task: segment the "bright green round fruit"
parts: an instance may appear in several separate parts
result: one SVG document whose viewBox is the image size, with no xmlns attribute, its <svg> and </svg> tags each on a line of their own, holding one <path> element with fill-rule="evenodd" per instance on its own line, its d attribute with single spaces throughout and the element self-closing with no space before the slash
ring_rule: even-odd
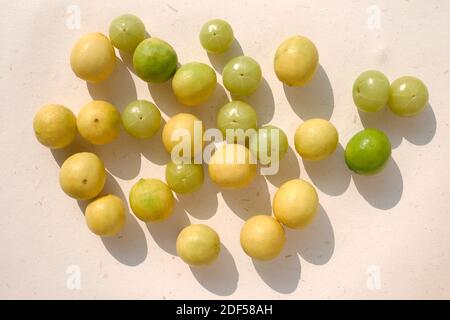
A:
<svg viewBox="0 0 450 320">
<path fill-rule="evenodd" d="M 181 194 L 185 194 L 194 192 L 200 188 L 204 180 L 204 176 L 203 167 L 201 164 L 179 163 L 177 164 L 171 161 L 167 164 L 165 172 L 166 181 L 169 187 L 175 192 Z"/>
<path fill-rule="evenodd" d="M 217 118 L 217 127 L 221 131 L 225 138 L 228 130 L 234 131 L 241 128 L 244 132 L 249 129 L 257 129 L 257 114 L 254 108 L 244 102 L 235 100 L 226 104 L 222 107 L 219 110 Z"/>
<path fill-rule="evenodd" d="M 234 40 L 234 36 L 233 31 L 229 23 L 221 19 L 214 19 L 205 23 L 201 29 L 199 37 L 201 44 L 205 50 L 211 53 L 222 53 L 228 50 L 231 46 Z"/>
<path fill-rule="evenodd" d="M 174 202 L 174 198 L 171 190 L 165 183 L 158 179 L 140 179 L 132 188 L 130 191 L 129 198 L 131 208 L 135 215 L 141 220 L 145 222 L 154 222 L 167 219 L 173 212 Z"/>
<path fill-rule="evenodd" d="M 367 112 L 375 112 L 380 110 L 385 107 L 389 99 L 390 89 L 390 83 L 386 76 L 381 72 L 374 70 L 368 70 L 359 75 L 355 81 L 353 87 L 353 99 L 356 106 L 361 110 Z"/>
<path fill-rule="evenodd" d="M 225 66 L 223 70 L 223 83 L 227 90 L 234 96 L 246 96 L 252 94 L 259 87 L 262 77 L 262 73 L 260 65 L 252 58 L 245 56 L 239 56 L 229 61 Z"/>
<path fill-rule="evenodd" d="M 135 49 L 133 57 L 133 66 L 138 76 L 146 82 L 155 83 L 162 83 L 168 80 L 176 71 L 178 60 L 175 50 L 166 42 L 157 38 L 149 38 L 142 41 Z"/>
<path fill-rule="evenodd" d="M 71 144 L 75 138 L 77 133 L 76 118 L 72 111 L 66 107 L 61 105 L 55 105 L 47 105 L 41 108 L 36 114 L 33 121 L 33 127 L 36 137 L 41 144 L 52 149 L 58 149 L 63 148 Z"/>
<path fill-rule="evenodd" d="M 391 144 L 388 137 L 381 131 L 377 129 L 366 129 L 359 132 L 352 137 L 348 143 L 345 150 L 345 160 L 348 167 L 355 172 L 362 175 L 373 175 L 381 171 L 387 163 L 391 154 Z"/>
<path fill-rule="evenodd" d="M 176 250 L 181 259 L 188 264 L 194 266 L 210 265 L 214 260 L 216 260 L 220 252 L 220 240 L 219 236 L 215 230 L 208 226 L 200 224 L 194 224 L 183 229 L 180 233 L 176 241 Z"/>
<path fill-rule="evenodd" d="M 257 156 L 261 163 L 266 164 L 270 163 L 274 154 L 278 154 L 278 160 L 280 160 L 284 157 L 288 150 L 288 140 L 286 134 L 279 128 L 275 126 L 270 125 L 266 125 L 259 129 L 254 137 L 250 138 L 250 150 Z"/>
<path fill-rule="evenodd" d="M 173 92 L 180 103 L 187 106 L 194 106 L 199 105 L 207 101 L 211 96 L 213 94 L 217 84 L 217 79 L 215 71 L 209 66 L 203 63 L 197 62 L 192 62 L 183 65 L 178 69 L 173 78 L 172 83 Z"/>
<path fill-rule="evenodd" d="M 125 52 L 133 53 L 138 44 L 143 41 L 146 37 L 146 33 L 145 26 L 141 20 L 137 16 L 130 14 L 124 14 L 114 19 L 111 23 L 109 30 L 109 37 L 113 46 Z"/>
<path fill-rule="evenodd" d="M 148 101 L 144 100 L 137 100 L 130 103 L 125 109 L 122 114 L 122 122 L 125 129 L 129 134 L 137 138 L 143 139 L 152 137 L 159 129 L 161 124 L 161 114 L 158 108 L 152 103 Z"/>
<path fill-rule="evenodd" d="M 391 85 L 391 90 L 388 105 L 392 112 L 397 115 L 406 117 L 415 115 L 420 113 L 424 110 L 428 103 L 429 94 L 426 86 L 420 79 L 409 76 L 404 76 L 394 81 Z"/>
</svg>

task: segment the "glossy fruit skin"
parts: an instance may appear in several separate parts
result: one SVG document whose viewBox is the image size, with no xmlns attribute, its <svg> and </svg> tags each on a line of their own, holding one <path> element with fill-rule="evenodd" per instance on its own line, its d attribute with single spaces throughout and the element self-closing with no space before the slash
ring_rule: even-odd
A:
<svg viewBox="0 0 450 320">
<path fill-rule="evenodd" d="M 273 209 L 276 219 L 285 226 L 294 229 L 299 229 L 304 228 L 310 224 L 316 215 L 319 201 L 317 193 L 314 187 L 307 181 L 300 179 L 294 179 L 284 183 L 276 192 L 273 201 Z"/>
<path fill-rule="evenodd" d="M 234 40 L 234 34 L 232 28 L 229 23 L 224 20 L 220 19 L 213 19 L 205 23 L 202 27 L 199 36 L 200 41 L 202 46 L 207 52 L 217 54 L 223 53 L 227 51 L 231 46 Z"/>
<path fill-rule="evenodd" d="M 126 107 L 122 113 L 122 122 L 124 127 L 128 134 L 137 138 L 144 139 L 152 137 L 160 129 L 161 123 L 161 114 L 159 110 L 156 105 L 148 101 L 144 100 L 137 100 L 132 102 Z"/>
<path fill-rule="evenodd" d="M 76 120 L 75 116 L 71 110 L 64 106 L 60 105 L 50 104 L 42 107 L 36 114 L 33 121 L 33 127 L 36 138 L 41 144 L 52 149 L 58 149 L 63 148 L 71 144 L 75 138 L 77 133 Z"/>
<path fill-rule="evenodd" d="M 259 129 L 253 139 L 250 139 L 250 150 L 257 156 L 260 161 L 263 161 L 266 156 L 270 160 L 272 157 L 272 152 L 278 152 L 278 160 L 280 160 L 284 157 L 288 150 L 289 146 L 287 137 L 285 133 L 279 128 L 275 126 L 271 125 L 265 125 Z M 276 143 L 272 144 L 272 132 L 278 134 L 278 147 L 276 147 Z M 268 162 L 262 164 L 268 164 L 272 161 Z"/>
<path fill-rule="evenodd" d="M 104 81 L 111 75 L 114 70 L 116 63 L 116 57 L 114 49 L 109 39 L 104 35 L 100 33 L 89 33 L 81 37 L 74 46 L 72 50 L 70 59 L 71 67 L 76 76 L 88 82 L 97 83 Z"/>
<path fill-rule="evenodd" d="M 311 161 L 319 161 L 324 159 L 331 155 L 337 148 L 339 137 L 336 129 L 329 121 L 322 119 L 310 119 L 301 124 L 297 129 L 294 136 L 295 148 L 298 153 L 303 159 Z"/>
<path fill-rule="evenodd" d="M 249 95 L 255 92 L 259 86 L 262 78 L 262 73 L 260 65 L 253 59 L 247 56 L 240 56 L 232 59 L 225 65 L 222 76 L 223 78 L 223 83 L 226 88 L 233 96 L 240 97 Z"/>
<path fill-rule="evenodd" d="M 190 150 L 191 152 L 190 156 L 193 157 L 198 153 L 201 152 L 204 144 L 203 133 L 203 129 L 202 122 L 195 116 L 191 114 L 185 113 L 179 113 L 168 120 L 165 125 L 163 129 L 162 136 L 163 144 L 167 152 L 171 153 L 181 140 L 173 138 L 172 135 L 176 130 L 180 129 L 185 130 L 189 134 L 191 142 Z M 182 154 L 183 157 L 189 157 L 189 155 Z M 195 132 L 198 127 L 200 132 Z"/>
<path fill-rule="evenodd" d="M 383 170 L 391 156 L 391 144 L 388 137 L 381 131 L 377 129 L 369 128 L 356 133 L 349 141 L 345 150 L 345 160 L 349 169 L 361 175 L 373 175 L 378 173 Z"/>
<path fill-rule="evenodd" d="M 179 257 L 186 263 L 192 266 L 203 266 L 211 264 L 212 262 L 216 260 L 220 253 L 221 245 L 219 236 L 215 230 L 208 226 L 201 224 L 193 224 L 183 229 L 177 238 L 176 243 L 176 250 Z"/>
<path fill-rule="evenodd" d="M 209 176 L 214 183 L 223 188 L 234 189 L 244 188 L 251 183 L 256 175 L 257 165 L 251 161 L 250 152 L 245 146 L 237 144 L 231 144 L 225 143 L 216 150 L 209 161 L 208 168 Z"/>
<path fill-rule="evenodd" d="M 114 195 L 107 195 L 96 199 L 87 206 L 85 212 L 85 218 L 89 229 L 95 234 L 99 236 L 104 236 L 106 237 L 115 235 L 121 231 L 126 221 L 125 208 L 123 201 L 118 197 Z"/>
<path fill-rule="evenodd" d="M 175 163 L 171 161 L 166 165 L 165 175 L 168 186 L 175 192 L 181 194 L 186 194 L 194 192 L 198 190 L 202 185 L 204 180 L 204 176 L 203 167 L 201 164 L 181 163 Z"/>
<path fill-rule="evenodd" d="M 82 152 L 73 155 L 66 159 L 61 167 L 60 171 L 59 180 L 61 187 L 66 194 L 71 197 L 80 200 L 88 200 L 97 196 L 103 189 L 106 179 L 106 171 L 102 160 L 95 154 L 86 152 Z"/>
<path fill-rule="evenodd" d="M 165 220 L 173 213 L 174 199 L 172 192 L 165 183 L 158 179 L 141 179 L 131 188 L 129 195 L 129 200 L 131 208 L 136 217 L 145 222 L 155 222 Z"/>
<path fill-rule="evenodd" d="M 369 70 L 360 74 L 354 83 L 352 93 L 354 102 L 358 109 L 365 112 L 376 112 L 384 108 L 388 101 L 390 93 L 390 85 L 389 81 L 385 75 L 379 71 L 375 70 Z"/>
<path fill-rule="evenodd" d="M 257 129 L 257 114 L 255 109 L 248 104 L 241 101 L 234 100 L 229 102 L 219 109 L 217 117 L 217 128 L 221 131 L 225 138 L 227 129 L 235 130 L 238 129 L 242 129 L 244 132 L 249 129 Z"/>
<path fill-rule="evenodd" d="M 81 136 L 92 144 L 99 145 L 110 143 L 117 138 L 120 132 L 121 118 L 120 114 L 114 106 L 106 101 L 94 100 L 83 107 L 80 111 L 77 117 L 77 127 Z"/>
<path fill-rule="evenodd" d="M 285 244 L 285 232 L 281 224 L 277 220 L 270 216 L 266 215 L 256 215 L 247 220 L 241 230 L 240 239 L 241 246 L 247 255 L 255 259 L 265 261 L 271 260 L 277 257 L 282 250 Z"/>
<path fill-rule="evenodd" d="M 152 37 L 144 40 L 136 47 L 133 57 L 133 66 L 138 76 L 143 80 L 150 83 L 162 83 L 168 81 L 175 72 L 177 68 L 178 58 L 176 53 L 172 46 L 160 39 Z"/>
<path fill-rule="evenodd" d="M 294 36 L 283 41 L 276 51 L 274 61 L 274 66 L 275 72 L 279 80 L 289 86 L 302 86 L 308 83 L 313 77 L 318 67 L 319 57 L 317 49 L 313 42 L 307 38 L 302 36 Z"/>
<path fill-rule="evenodd" d="M 109 29 L 109 37 L 113 46 L 125 52 L 129 53 L 133 53 L 138 44 L 143 41 L 146 37 L 146 33 L 145 26 L 141 20 L 137 16 L 130 14 L 124 14 L 114 19 L 111 23 Z"/>
<path fill-rule="evenodd" d="M 422 112 L 428 104 L 429 94 L 426 85 L 418 78 L 409 76 L 405 76 L 395 80 L 391 85 L 388 106 L 393 113 L 399 116 L 407 117 L 416 115 Z"/>
<path fill-rule="evenodd" d="M 188 106 L 194 106 L 199 105 L 207 101 L 211 97 L 215 90 L 217 82 L 216 72 L 209 66 L 203 63 L 197 62 L 191 62 L 180 67 L 175 74 L 172 80 L 172 89 L 178 101 L 182 104 Z"/>
</svg>

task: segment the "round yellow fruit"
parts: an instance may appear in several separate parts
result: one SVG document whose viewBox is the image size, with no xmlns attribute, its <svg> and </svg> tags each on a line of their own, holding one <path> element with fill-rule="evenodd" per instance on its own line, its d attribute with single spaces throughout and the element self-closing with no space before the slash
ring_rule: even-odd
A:
<svg viewBox="0 0 450 320">
<path fill-rule="evenodd" d="M 212 181 L 221 187 L 234 189 L 246 187 L 255 178 L 257 168 L 255 159 L 251 158 L 251 155 L 249 149 L 242 145 L 238 144 L 224 144 L 216 150 L 209 161 L 208 168 L 209 175 Z"/>
<path fill-rule="evenodd" d="M 80 135 L 88 141 L 93 144 L 99 145 L 111 142 L 117 138 L 120 132 L 121 117 L 120 114 L 114 106 L 108 102 L 95 100 L 84 106 L 80 111 L 77 118 L 77 125 Z"/>
<path fill-rule="evenodd" d="M 199 266 L 211 264 L 218 256 L 221 248 L 219 235 L 211 227 L 201 224 L 194 224 L 183 229 L 180 233 L 176 241 L 176 250 L 179 257 L 188 264 L 194 266 Z"/>
<path fill-rule="evenodd" d="M 112 236 L 121 231 L 125 223 L 126 218 L 125 211 L 125 207 L 123 201 L 118 197 L 114 195 L 107 195 L 96 199 L 87 206 L 85 212 L 86 223 L 91 231 L 98 236 Z"/>
<path fill-rule="evenodd" d="M 298 127 L 295 133 L 294 141 L 296 150 L 303 159 L 311 161 L 319 161 L 324 159 L 331 155 L 336 150 L 338 143 L 338 133 L 336 129 L 329 121 L 322 119 L 309 119 Z"/>
<path fill-rule="evenodd" d="M 106 80 L 112 73 L 116 64 L 116 58 L 114 49 L 109 39 L 101 33 L 89 33 L 81 37 L 74 46 L 72 50 L 70 60 L 72 69 L 76 76 L 89 82 L 96 83 Z"/>
<path fill-rule="evenodd" d="M 318 196 L 314 187 L 309 183 L 300 179 L 294 179 L 284 183 L 277 191 L 275 194 L 273 202 L 273 209 L 276 219 L 289 228 L 298 229 L 305 227 L 313 220 L 316 214 L 318 206 Z"/>
<path fill-rule="evenodd" d="M 255 259 L 262 260 L 269 260 L 273 259 L 279 255 L 283 248 L 285 243 L 285 232 L 281 224 L 277 220 L 270 216 L 264 215 L 256 215 L 247 220 L 241 230 L 240 237 L 240 242 L 243 249 L 247 255 Z"/>
<path fill-rule="evenodd" d="M 302 36 L 293 36 L 293 37 L 286 39 L 278 48 L 275 55 L 274 64 L 274 69 L 279 80 L 290 86 L 300 86 L 304 85 L 310 81 L 317 70 L 319 58 L 317 49 L 313 42 L 307 38 Z"/>
<path fill-rule="evenodd" d="M 106 179 L 106 172 L 102 160 L 95 154 L 86 152 L 82 152 L 73 155 L 66 159 L 60 170 L 59 182 L 64 192 L 71 197 L 80 200 L 87 200 L 96 197 L 103 189 Z"/>
<path fill-rule="evenodd" d="M 43 107 L 37 112 L 34 118 L 33 126 L 36 137 L 40 143 L 52 149 L 56 149 L 63 148 L 71 144 L 75 138 L 77 133 L 76 118 L 71 110 L 64 106 L 51 104 Z"/>
<path fill-rule="evenodd" d="M 164 147 L 170 154 L 174 148 L 177 147 L 176 154 L 188 158 L 193 157 L 198 153 L 202 151 L 204 143 L 203 136 L 203 128 L 202 121 L 192 114 L 183 113 L 179 113 L 168 120 L 163 128 L 162 137 Z"/>
</svg>

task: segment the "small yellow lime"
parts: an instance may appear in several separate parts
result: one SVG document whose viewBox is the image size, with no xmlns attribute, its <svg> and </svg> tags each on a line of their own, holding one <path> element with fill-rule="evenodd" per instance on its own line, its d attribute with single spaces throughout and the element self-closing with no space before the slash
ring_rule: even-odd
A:
<svg viewBox="0 0 450 320">
<path fill-rule="evenodd" d="M 324 159 L 331 155 L 336 150 L 338 143 L 338 133 L 336 129 L 329 121 L 322 119 L 309 119 L 298 127 L 295 133 L 294 141 L 296 150 L 303 159 L 313 161 L 319 161 Z"/>
<path fill-rule="evenodd" d="M 273 201 L 273 209 L 276 219 L 289 228 L 297 229 L 305 227 L 312 221 L 316 214 L 318 206 L 318 196 L 314 187 L 309 183 L 300 179 L 294 179 L 284 183 L 276 192 Z"/>
<path fill-rule="evenodd" d="M 34 118 L 33 126 L 36 137 L 41 144 L 50 148 L 55 149 L 63 148 L 71 144 L 75 138 L 77 133 L 76 119 L 71 110 L 64 106 L 51 104 L 43 107 L 37 112 Z"/>
<path fill-rule="evenodd" d="M 256 215 L 246 221 L 241 230 L 240 237 L 240 242 L 243 249 L 248 256 L 260 260 L 269 260 L 273 259 L 279 255 L 283 248 L 285 243 L 285 232 L 281 224 L 271 216 L 263 215 Z"/>
<path fill-rule="evenodd" d="M 96 199 L 87 206 L 85 212 L 85 216 L 88 227 L 95 234 L 101 236 L 112 236 L 120 232 L 124 225 L 126 219 L 124 202 L 120 198 L 114 195 L 107 195 Z"/>
</svg>

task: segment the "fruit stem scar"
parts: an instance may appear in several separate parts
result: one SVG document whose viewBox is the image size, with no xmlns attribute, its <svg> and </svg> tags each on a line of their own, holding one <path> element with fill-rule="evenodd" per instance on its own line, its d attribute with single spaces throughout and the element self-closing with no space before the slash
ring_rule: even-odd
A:
<svg viewBox="0 0 450 320">
<path fill-rule="evenodd" d="M 83 184 L 87 184 L 87 179 L 83 179 L 82 182 Z"/>
</svg>

